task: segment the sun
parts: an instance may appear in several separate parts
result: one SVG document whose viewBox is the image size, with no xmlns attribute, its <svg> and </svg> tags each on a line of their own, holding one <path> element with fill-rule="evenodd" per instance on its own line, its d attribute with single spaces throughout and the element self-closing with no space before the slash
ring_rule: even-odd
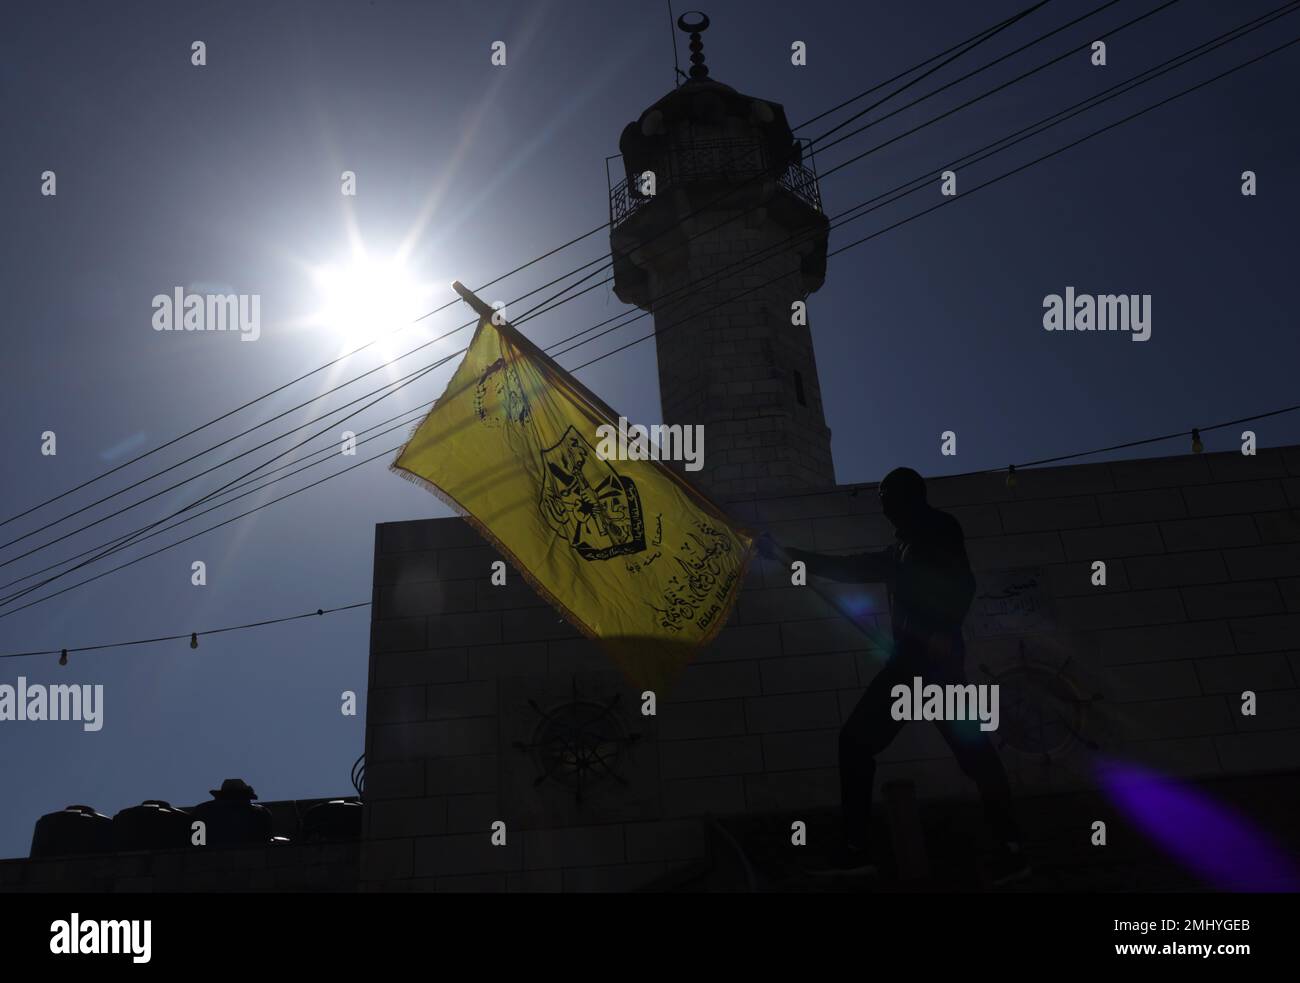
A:
<svg viewBox="0 0 1300 983">
<path fill-rule="evenodd" d="M 321 266 L 311 271 L 311 276 L 320 296 L 320 308 L 311 319 L 312 323 L 332 333 L 343 347 L 350 350 L 383 339 L 427 313 L 435 290 L 433 285 L 421 281 L 398 259 L 378 260 L 359 254 L 346 264 Z"/>
</svg>

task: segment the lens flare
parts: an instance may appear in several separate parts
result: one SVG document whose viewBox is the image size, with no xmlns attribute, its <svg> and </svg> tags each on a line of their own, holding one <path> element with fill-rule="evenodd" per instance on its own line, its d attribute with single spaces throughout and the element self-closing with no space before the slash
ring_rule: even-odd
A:
<svg viewBox="0 0 1300 983">
<path fill-rule="evenodd" d="M 1295 891 L 1300 888 L 1300 875 L 1288 853 L 1264 832 L 1231 809 L 1212 800 L 1201 791 L 1186 787 L 1167 777 L 1125 762 L 1102 760 L 1097 763 L 1100 782 L 1107 794 L 1152 841 L 1212 886 L 1222 890 L 1247 891 Z"/>
</svg>

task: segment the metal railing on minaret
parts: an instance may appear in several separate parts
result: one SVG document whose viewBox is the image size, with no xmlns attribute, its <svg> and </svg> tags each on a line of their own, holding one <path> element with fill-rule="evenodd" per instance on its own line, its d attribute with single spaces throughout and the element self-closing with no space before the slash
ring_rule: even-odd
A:
<svg viewBox="0 0 1300 983">
<path fill-rule="evenodd" d="M 673 188 L 722 181 L 752 180 L 771 170 L 766 149 L 761 143 L 739 139 L 715 139 L 675 143 L 666 173 L 656 173 L 656 194 Z M 791 161 L 776 179 L 778 185 L 815 210 L 822 211 L 818 177 L 813 165 Z M 641 207 L 651 201 L 654 196 L 640 194 L 637 182 L 625 179 L 609 187 L 609 207 L 611 228 L 617 228 Z"/>
</svg>

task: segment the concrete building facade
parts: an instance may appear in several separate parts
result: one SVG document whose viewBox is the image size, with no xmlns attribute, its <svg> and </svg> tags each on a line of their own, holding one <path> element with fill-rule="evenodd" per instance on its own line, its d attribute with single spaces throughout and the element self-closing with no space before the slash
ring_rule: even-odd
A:
<svg viewBox="0 0 1300 983">
<path fill-rule="evenodd" d="M 360 865 L 363 890 L 620 890 L 653 884 L 706 855 L 710 833 L 704 817 L 793 816 L 827 810 L 838 800 L 835 735 L 879 664 L 880 652 L 862 629 L 771 563 L 755 562 L 730 624 L 657 702 L 656 717 L 640 715 L 641 695 L 516 578 L 503 588 L 488 582 L 495 553 L 459 518 L 381 524 L 377 529 L 367 741 L 366 829 Z M 997 742 L 1020 801 L 1098 786 L 1099 765 L 1118 760 L 1182 780 L 1292 772 L 1300 767 L 1300 446 L 1240 453 L 1190 455 L 1024 471 L 1011 489 L 1000 475 L 932 479 L 931 500 L 961 520 L 980 588 L 967 627 L 971 679 L 1001 683 L 1004 707 Z M 797 495 L 732 499 L 723 505 L 738 521 L 766 529 L 790 545 L 841 553 L 883 547 L 893 535 L 870 485 Z M 908 780 L 923 800 L 961 800 L 974 794 L 931 724 L 909 724 L 885 755 L 878 781 Z M 583 716 L 608 711 L 584 741 L 606 752 L 612 768 L 582 793 L 548 775 L 555 761 L 548 735 Z M 842 598 L 864 625 L 888 633 L 885 598 L 878 590 Z M 1256 716 L 1239 712 L 1245 689 L 1257 694 Z M 505 823 L 506 846 L 492 846 L 492 823 Z M 1106 563 L 1106 586 L 1093 586 L 1096 561 Z"/>
</svg>

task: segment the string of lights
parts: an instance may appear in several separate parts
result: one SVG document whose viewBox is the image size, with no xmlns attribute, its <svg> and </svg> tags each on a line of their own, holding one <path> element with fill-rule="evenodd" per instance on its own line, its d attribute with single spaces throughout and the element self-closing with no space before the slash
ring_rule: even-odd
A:
<svg viewBox="0 0 1300 983">
<path fill-rule="evenodd" d="M 263 627 L 352 610 L 371 606 L 371 602 L 359 602 L 331 608 L 320 608 L 316 611 L 195 632 L 176 634 L 55 650 L 8 653 L 0 656 L 5 659 L 50 655 L 60 655 L 60 664 L 66 665 L 69 654 L 137 646 L 178 640 L 189 639 L 192 648 L 198 648 L 197 638 L 235 631 Z"/>
</svg>

